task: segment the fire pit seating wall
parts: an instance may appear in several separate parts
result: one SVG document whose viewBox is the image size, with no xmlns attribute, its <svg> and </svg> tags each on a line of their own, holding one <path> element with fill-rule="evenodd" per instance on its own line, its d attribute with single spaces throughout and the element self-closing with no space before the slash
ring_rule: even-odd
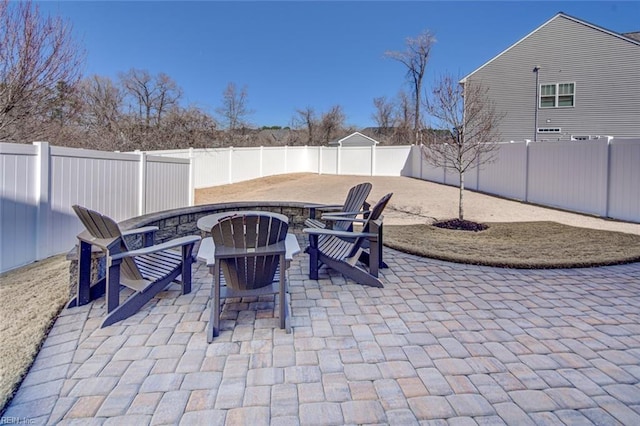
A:
<svg viewBox="0 0 640 426">
<path fill-rule="evenodd" d="M 304 226 L 304 222 L 309 216 L 309 209 L 304 207 L 311 203 L 293 202 L 244 202 L 209 204 L 162 211 L 132 218 L 118 223 L 122 231 L 147 226 L 157 226 L 158 230 L 155 234 L 155 243 L 161 243 L 178 237 L 190 235 L 201 235 L 204 239 L 208 233 L 202 231 L 197 228 L 197 222 L 201 217 L 216 213 L 247 210 L 266 211 L 283 214 L 289 218 L 289 229 L 294 230 L 301 230 Z M 105 265 L 103 253 L 97 247 L 93 247 L 91 267 L 91 279 L 93 283 L 105 273 Z M 70 299 L 76 295 L 78 266 L 77 248 L 75 247 L 68 253 L 67 258 L 70 262 L 70 279 L 69 283 Z M 136 235 L 128 238 L 127 242 L 132 249 L 142 247 L 142 236 Z M 196 247 L 194 253 L 198 252 Z"/>
</svg>

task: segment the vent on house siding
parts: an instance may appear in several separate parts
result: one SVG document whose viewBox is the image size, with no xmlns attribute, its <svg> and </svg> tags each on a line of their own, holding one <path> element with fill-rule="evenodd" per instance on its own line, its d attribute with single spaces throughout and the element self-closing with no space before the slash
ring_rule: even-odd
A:
<svg viewBox="0 0 640 426">
<path fill-rule="evenodd" d="M 539 133 L 561 133 L 561 128 L 538 128 L 537 131 Z"/>
</svg>

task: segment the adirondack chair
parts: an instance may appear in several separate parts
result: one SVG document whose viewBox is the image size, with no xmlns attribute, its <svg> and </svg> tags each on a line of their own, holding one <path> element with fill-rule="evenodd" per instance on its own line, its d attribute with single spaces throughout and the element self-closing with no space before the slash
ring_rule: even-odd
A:
<svg viewBox="0 0 640 426">
<path fill-rule="evenodd" d="M 348 219 L 355 218 L 357 214 L 369 207 L 366 203 L 366 199 L 370 192 L 372 187 L 371 183 L 365 182 L 352 187 L 349 191 L 343 205 L 310 205 L 306 206 L 310 211 L 310 216 L 305 222 L 305 226 L 311 228 L 329 228 L 341 231 L 353 231 L 353 222 Z M 334 219 L 328 224 L 316 218 L 316 211 L 335 213 L 341 214 L 347 220 Z M 324 219 L 324 215 L 320 218 Z"/>
<path fill-rule="evenodd" d="M 153 234 L 158 227 L 148 227 L 122 232 L 116 222 L 107 216 L 74 204 L 73 209 L 87 230 L 79 235 L 79 250 L 78 295 L 69 303 L 69 307 L 83 305 L 96 298 L 106 294 L 107 315 L 100 327 L 105 327 L 129 317 L 134 314 L 157 294 L 175 281 L 181 284 L 183 295 L 191 292 L 191 268 L 194 258 L 192 254 L 195 243 L 201 240 L 199 236 L 186 236 L 153 246 Z M 98 247 L 107 255 L 107 275 L 95 284 L 90 284 L 90 258 L 92 244 Z M 134 250 L 130 250 L 124 237 L 142 233 L 145 237 L 145 247 Z M 120 303 L 120 285 L 130 288 L 133 292 L 124 302 Z"/>
<path fill-rule="evenodd" d="M 324 264 L 360 284 L 376 287 L 383 287 L 382 283 L 378 276 L 380 262 L 379 255 L 379 229 L 382 225 L 382 213 L 392 195 L 391 192 L 380 199 L 372 208 L 369 215 L 364 219 L 352 219 L 356 221 L 362 221 L 363 227 L 362 232 L 351 232 L 317 228 L 305 228 L 304 232 L 309 234 L 309 246 L 307 250 L 310 260 L 310 278 L 317 280 L 319 267 Z M 364 241 L 368 241 L 370 248 L 369 254 L 364 251 Z M 368 265 L 368 271 L 358 264 L 359 260 L 363 265 Z"/>
<path fill-rule="evenodd" d="M 219 335 L 220 329 L 221 299 L 235 297 L 258 296 L 268 294 L 278 294 L 280 328 L 290 332 L 290 309 L 286 276 L 287 261 L 286 259 L 288 222 L 274 215 L 257 213 L 233 216 L 223 219 L 213 226 L 211 231 L 214 248 L 214 262 L 211 268 L 214 280 L 212 290 L 212 304 L 207 336 L 209 342 Z M 200 251 L 207 250 L 207 246 L 210 242 L 206 237 Z M 294 239 L 295 246 L 299 249 Z"/>
</svg>

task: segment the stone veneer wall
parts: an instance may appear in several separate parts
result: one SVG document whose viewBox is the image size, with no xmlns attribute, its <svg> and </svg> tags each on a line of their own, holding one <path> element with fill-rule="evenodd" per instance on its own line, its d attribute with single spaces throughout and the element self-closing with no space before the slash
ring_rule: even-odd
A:
<svg viewBox="0 0 640 426">
<path fill-rule="evenodd" d="M 206 237 L 208 233 L 197 228 L 197 221 L 202 217 L 210 214 L 229 211 L 240 211 L 244 210 L 267 211 L 283 214 L 289 218 L 289 225 L 292 230 L 299 230 L 303 228 L 304 221 L 309 217 L 308 203 L 292 202 L 245 202 L 210 204 L 182 208 L 153 213 L 128 219 L 119 223 L 120 229 L 125 230 L 148 226 L 155 226 L 159 228 L 155 235 L 155 243 L 161 243 L 181 236 L 194 235 Z M 70 298 L 75 297 L 77 285 L 77 274 L 78 267 L 76 248 L 66 256 L 70 263 Z M 96 280 L 98 276 L 104 274 L 104 265 L 101 252 L 95 252 L 92 261 L 92 283 Z M 141 246 L 141 237 L 134 237 L 127 241 L 132 249 Z"/>
</svg>

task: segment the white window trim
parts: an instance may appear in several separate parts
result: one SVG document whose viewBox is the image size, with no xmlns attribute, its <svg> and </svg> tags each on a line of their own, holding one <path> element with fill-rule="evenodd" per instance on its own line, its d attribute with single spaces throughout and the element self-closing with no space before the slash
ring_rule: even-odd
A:
<svg viewBox="0 0 640 426">
<path fill-rule="evenodd" d="M 539 109 L 569 108 L 575 107 L 576 103 L 576 83 L 571 81 L 563 81 L 565 82 L 549 83 L 541 83 L 539 87 L 538 106 Z M 567 95 L 560 95 L 559 90 L 559 86 L 562 84 L 573 84 L 573 105 L 569 106 L 559 106 L 559 100 L 560 96 L 569 96 Z M 542 86 L 548 86 L 550 85 L 555 85 L 555 99 L 554 106 L 542 106 L 542 97 L 543 99 L 542 90 Z"/>
</svg>

